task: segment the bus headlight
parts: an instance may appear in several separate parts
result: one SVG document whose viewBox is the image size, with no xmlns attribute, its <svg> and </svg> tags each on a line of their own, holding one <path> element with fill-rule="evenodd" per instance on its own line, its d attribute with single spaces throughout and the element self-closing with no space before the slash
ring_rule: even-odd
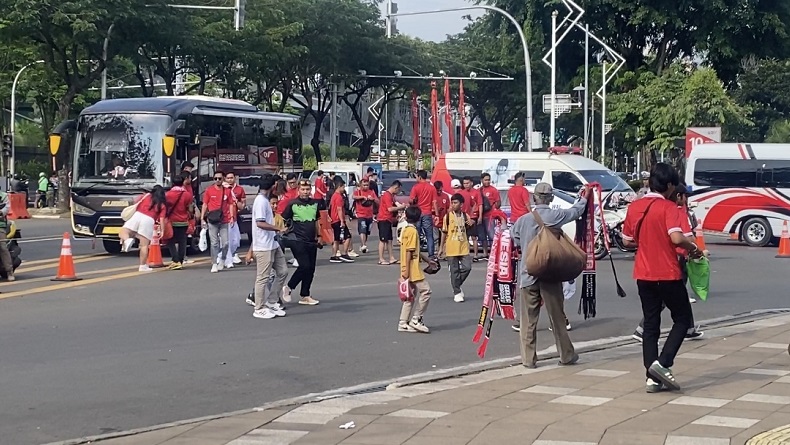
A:
<svg viewBox="0 0 790 445">
<path fill-rule="evenodd" d="M 76 203 L 72 201 L 72 210 L 74 214 L 77 214 L 83 216 L 91 216 L 95 215 L 96 212 L 89 208 L 83 205 Z"/>
</svg>

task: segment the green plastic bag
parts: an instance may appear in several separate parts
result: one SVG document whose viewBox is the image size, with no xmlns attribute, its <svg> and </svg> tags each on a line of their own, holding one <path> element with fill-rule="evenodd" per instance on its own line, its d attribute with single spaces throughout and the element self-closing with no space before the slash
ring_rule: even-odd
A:
<svg viewBox="0 0 790 445">
<path fill-rule="evenodd" d="M 689 259 L 686 264 L 686 268 L 690 285 L 693 291 L 701 300 L 706 301 L 708 296 L 710 281 L 710 264 L 708 259 L 704 257 L 697 259 Z"/>
</svg>

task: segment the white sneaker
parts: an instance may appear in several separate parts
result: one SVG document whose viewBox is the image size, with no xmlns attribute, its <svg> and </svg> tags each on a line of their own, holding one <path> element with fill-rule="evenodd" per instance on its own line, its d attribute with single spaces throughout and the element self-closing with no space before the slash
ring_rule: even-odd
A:
<svg viewBox="0 0 790 445">
<path fill-rule="evenodd" d="M 227 261 L 224 265 L 224 268 L 229 269 L 234 268 L 235 266 L 232 260 L 231 261 Z"/>
<path fill-rule="evenodd" d="M 273 312 L 268 308 L 265 307 L 262 309 L 254 311 L 253 316 L 253 317 L 257 318 L 266 319 L 271 319 L 276 317 L 275 313 Z"/>
<path fill-rule="evenodd" d="M 134 239 L 130 238 L 123 242 L 122 243 L 121 251 L 124 252 L 128 252 L 132 247 L 134 243 Z"/>
<path fill-rule="evenodd" d="M 268 304 L 265 304 L 265 308 L 272 312 L 275 316 L 282 317 L 286 316 L 286 312 L 284 311 L 279 303 L 271 304 L 266 303 Z"/>
<path fill-rule="evenodd" d="M 459 293 L 454 295 L 454 302 L 461 303 L 459 302 L 464 302 L 465 295 L 463 291 L 462 291 Z"/>
<path fill-rule="evenodd" d="M 220 271 L 224 269 L 224 263 L 222 260 L 218 260 L 216 264 L 217 270 Z"/>
<path fill-rule="evenodd" d="M 359 257 L 359 254 L 357 253 L 353 250 L 349 250 L 347 254 L 349 256 L 353 258 Z"/>
<path fill-rule="evenodd" d="M 695 303 L 698 301 L 695 298 L 691 297 L 689 297 L 689 302 L 691 303 Z"/>
<path fill-rule="evenodd" d="M 219 269 L 217 265 L 218 264 L 213 264 L 211 269 L 211 273 L 216 273 L 220 270 Z"/>
<path fill-rule="evenodd" d="M 154 270 L 147 265 L 140 265 L 138 269 L 139 272 L 150 272 Z"/>
<path fill-rule="evenodd" d="M 368 249 L 366 245 L 362 245 L 360 249 L 361 253 L 365 254 L 366 253 L 368 252 Z"/>
<path fill-rule="evenodd" d="M 294 258 L 291 263 L 293 267 L 299 267 L 298 261 Z"/>
<path fill-rule="evenodd" d="M 241 264 L 242 262 L 241 258 L 237 255 L 239 254 L 234 254 L 232 259 L 232 263 L 235 264 Z"/>
<path fill-rule="evenodd" d="M 288 286 L 284 286 L 282 290 L 282 299 L 284 302 L 289 303 L 292 301 L 292 295 L 291 290 Z"/>
<path fill-rule="evenodd" d="M 422 317 L 416 318 L 418 317 L 412 317 L 411 321 L 408 324 L 410 327 L 421 333 L 430 333 L 430 329 L 423 323 Z"/>
</svg>

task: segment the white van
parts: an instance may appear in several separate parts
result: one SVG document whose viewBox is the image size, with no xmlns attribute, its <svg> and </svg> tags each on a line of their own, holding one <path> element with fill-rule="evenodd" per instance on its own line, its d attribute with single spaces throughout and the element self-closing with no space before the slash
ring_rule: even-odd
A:
<svg viewBox="0 0 790 445">
<path fill-rule="evenodd" d="M 452 179 L 461 179 L 466 176 L 472 177 L 475 182 L 479 182 L 481 173 L 486 172 L 491 175 L 492 185 L 501 189 L 513 185 L 516 172 L 523 172 L 528 186 L 543 182 L 549 183 L 556 189 L 575 195 L 583 185 L 596 182 L 601 184 L 604 195 L 613 190 L 620 199 L 633 200 L 637 195 L 628 184 L 618 175 L 601 164 L 578 154 L 560 154 L 548 152 L 464 152 L 464 153 L 444 153 L 435 166 L 432 177 L 432 181 L 442 180 L 444 184 L 449 184 Z"/>
</svg>

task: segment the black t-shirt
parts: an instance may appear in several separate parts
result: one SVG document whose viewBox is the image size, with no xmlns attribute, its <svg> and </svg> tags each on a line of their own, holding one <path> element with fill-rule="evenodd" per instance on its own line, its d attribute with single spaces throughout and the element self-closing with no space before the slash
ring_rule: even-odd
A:
<svg viewBox="0 0 790 445">
<path fill-rule="evenodd" d="M 292 235 L 296 240 L 304 242 L 312 243 L 316 241 L 318 234 L 316 231 L 316 222 L 319 218 L 321 210 L 326 210 L 325 200 L 321 200 L 309 198 L 304 200 L 299 197 L 290 201 L 285 208 L 282 214 L 283 219 L 292 222 Z"/>
</svg>

